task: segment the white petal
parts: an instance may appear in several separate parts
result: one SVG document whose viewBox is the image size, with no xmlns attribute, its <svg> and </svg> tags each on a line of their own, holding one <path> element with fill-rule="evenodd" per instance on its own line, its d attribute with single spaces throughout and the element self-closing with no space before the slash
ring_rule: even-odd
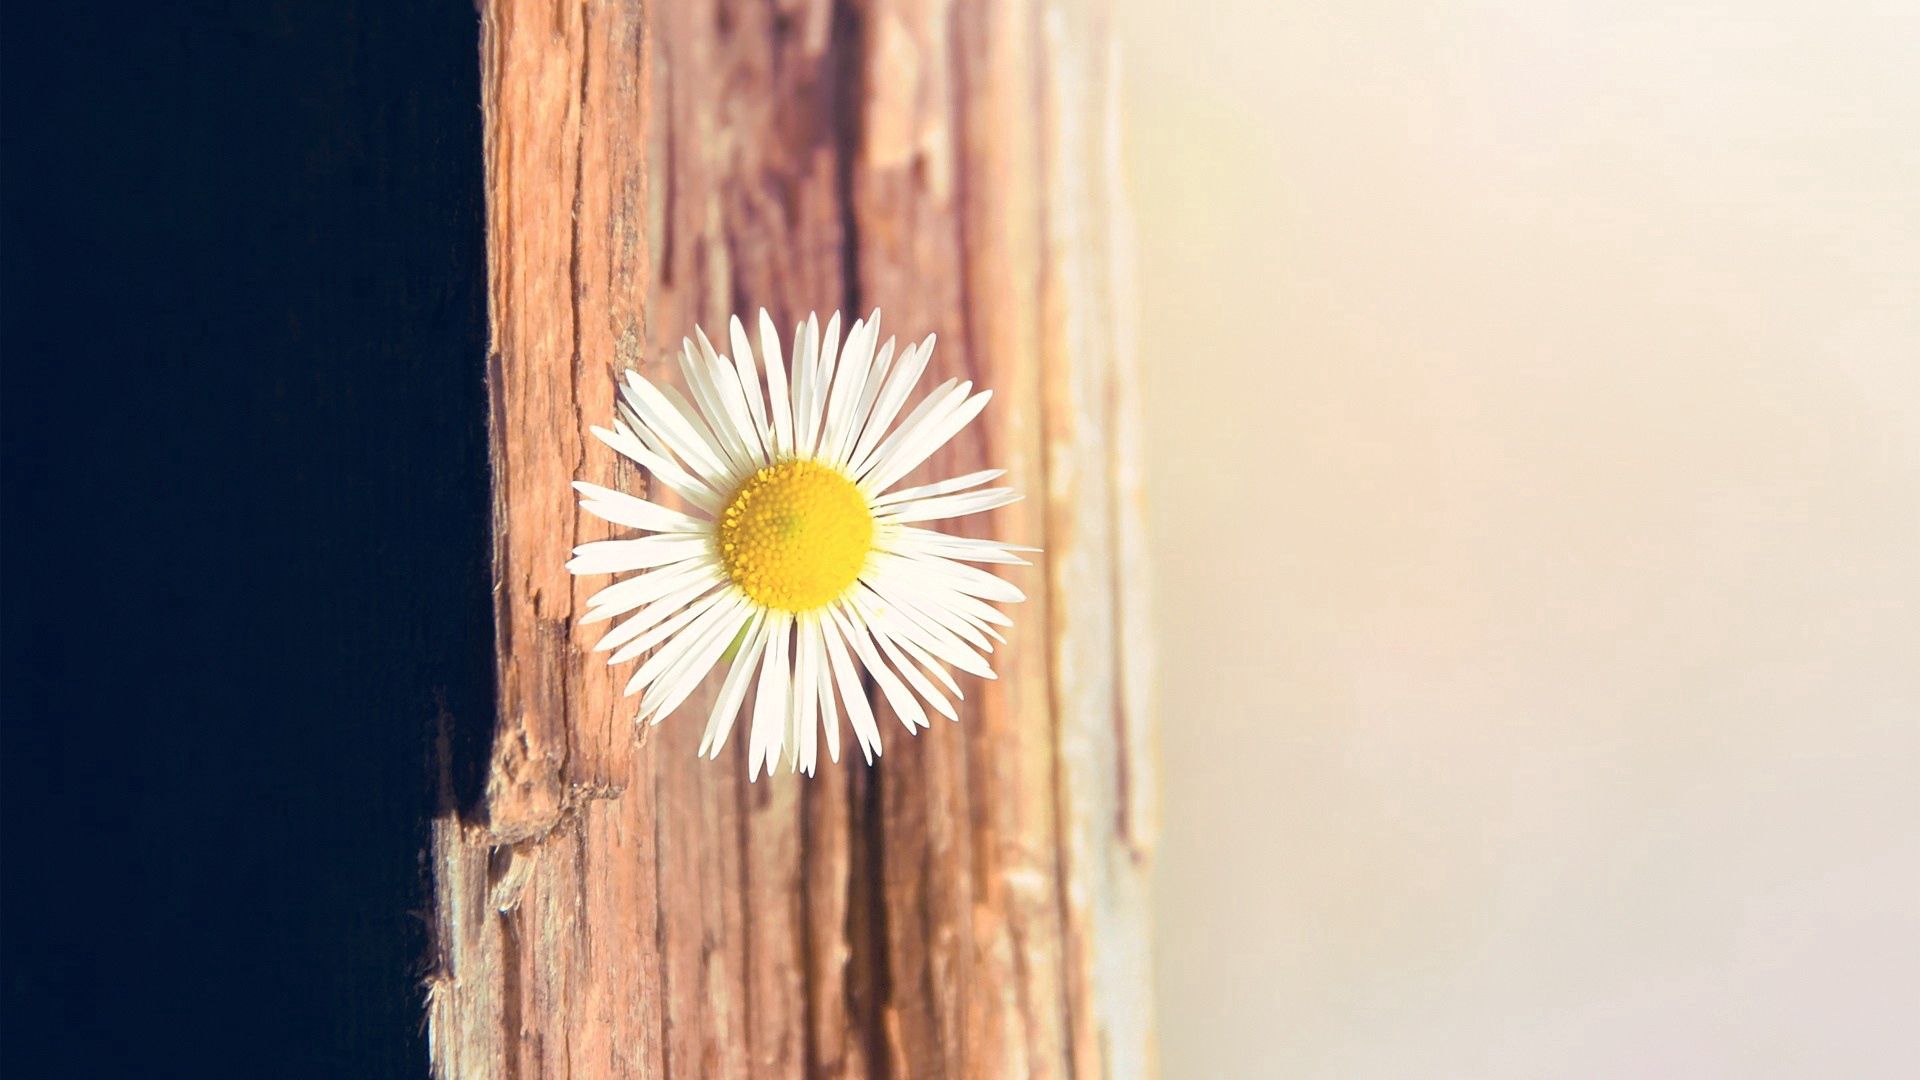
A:
<svg viewBox="0 0 1920 1080">
<path fill-rule="evenodd" d="M 771 459 L 778 459 L 778 452 L 771 439 L 762 387 L 762 380 L 754 353 L 742 322 L 737 315 L 730 318 L 729 329 L 734 362 L 740 387 L 762 445 L 766 448 Z"/>
<path fill-rule="evenodd" d="M 795 352 L 792 385 L 792 402 L 795 430 L 795 455 L 806 459 L 812 455 L 817 419 L 813 406 L 819 350 L 819 327 L 816 314 L 810 313 L 806 321 L 795 329 Z"/>
<path fill-rule="evenodd" d="M 881 749 L 880 734 L 863 686 L 853 663 L 849 657 L 838 624 L 828 611 L 828 617 L 821 620 L 822 635 L 827 645 L 827 652 L 843 706 L 866 760 L 870 765 Z"/>
<path fill-rule="evenodd" d="M 755 608 L 750 616 L 747 631 L 719 691 L 699 748 L 699 755 L 716 758 L 728 737 L 748 688 L 750 678 L 758 666 L 769 627 L 763 610 Z"/>
<path fill-rule="evenodd" d="M 902 554 L 923 554 L 973 562 L 1019 565 L 1030 565 L 1014 552 L 1032 552 L 1038 549 L 976 538 L 957 536 L 909 526 L 896 526 L 877 531 L 874 544 L 878 550 Z"/>
<path fill-rule="evenodd" d="M 738 456 L 729 441 L 723 438 L 709 421 L 706 412 L 693 404 L 673 385 L 661 382 L 656 388 L 693 432 L 705 441 L 722 466 L 722 471 L 709 478 L 720 483 L 718 490 L 725 490 L 730 480 L 742 473 L 746 458 Z"/>
<path fill-rule="evenodd" d="M 964 402 L 973 384 L 956 379 L 950 379 L 935 388 L 916 406 L 893 432 L 872 452 L 864 469 L 852 473 L 860 482 L 862 490 L 872 494 L 884 492 L 888 486 L 870 482 L 864 478 L 897 454 L 900 448 L 937 423 Z"/>
<path fill-rule="evenodd" d="M 874 639 L 898 671 L 921 697 L 951 720 L 958 720 L 958 715 L 951 703 L 940 693 L 899 647 L 881 623 L 868 623 Z"/>
<path fill-rule="evenodd" d="M 620 389 L 622 399 L 643 426 L 651 430 L 679 460 L 687 464 L 705 480 L 726 476 L 730 471 L 721 453 L 706 434 L 695 428 L 661 391 L 637 372 L 629 371 L 625 383 Z"/>
<path fill-rule="evenodd" d="M 646 645 L 636 646 L 630 650 L 621 648 L 664 620 L 704 599 L 709 592 L 721 586 L 716 582 L 698 579 L 693 584 L 668 595 L 645 607 L 610 631 L 594 646 L 594 651 L 620 650 L 607 660 L 609 665 L 623 662 L 645 651 Z"/>
<path fill-rule="evenodd" d="M 620 453 L 641 465 L 682 498 L 710 514 L 717 514 L 720 509 L 718 496 L 703 483 L 697 480 L 676 464 L 647 448 L 635 434 L 623 424 L 617 423 L 612 431 L 596 427 L 591 429 L 592 433 Z"/>
<path fill-rule="evenodd" d="M 787 375 L 777 329 L 766 309 L 760 311 L 760 335 L 769 396 L 771 428 L 776 457 L 790 456 L 793 452 L 794 440 L 792 412 Z"/>
<path fill-rule="evenodd" d="M 817 613 L 808 616 L 813 625 L 816 644 L 814 679 L 815 684 L 812 688 L 802 687 L 800 692 L 813 692 L 817 695 L 820 726 L 824 733 L 830 760 L 837 763 L 839 759 L 839 719 L 833 691 L 833 675 L 827 649 L 827 637 L 832 632 Z"/>
<path fill-rule="evenodd" d="M 942 620 L 905 597 L 876 591 L 872 600 L 863 603 L 866 617 L 915 642 L 943 661 L 980 678 L 991 679 L 995 677 L 986 661 L 963 640 L 965 636 Z"/>
<path fill-rule="evenodd" d="M 911 655 L 920 665 L 933 674 L 957 699 L 964 700 L 964 694 L 944 664 L 940 662 L 910 638 L 905 636 L 896 636 L 894 640 L 896 644 Z"/>
<path fill-rule="evenodd" d="M 723 590 L 691 606 L 647 633 L 628 648 L 638 645 L 643 649 L 659 643 L 660 648 L 644 662 L 627 683 L 623 692 L 630 695 L 641 691 L 698 645 L 706 631 L 719 619 L 724 617 L 740 595 L 731 590 Z"/>
<path fill-rule="evenodd" d="M 578 481 L 572 486 L 585 497 L 579 505 L 594 515 L 611 523 L 655 533 L 700 533 L 711 528 L 710 524 L 676 510 L 661 506 L 613 489 Z"/>
<path fill-rule="evenodd" d="M 577 575 L 624 572 L 662 566 L 711 554 L 712 542 L 706 536 L 675 533 L 631 539 L 595 541 L 574 548 L 575 557 L 566 564 L 568 569 Z"/>
<path fill-rule="evenodd" d="M 740 425 L 729 410 L 722 388 L 716 380 L 717 358 L 712 356 L 710 344 L 697 351 L 691 339 L 683 339 L 683 351 L 679 359 L 682 372 L 702 417 L 727 455 L 737 475 L 751 471 L 758 467 L 758 457 L 749 445 Z M 726 378 L 731 382 L 734 377 L 730 372 Z"/>
<path fill-rule="evenodd" d="M 937 582 L 959 592 L 986 600 L 1010 603 L 1025 601 L 1025 594 L 1015 586 L 979 568 L 939 556 L 916 554 L 876 553 L 871 563 L 877 568 L 883 567 L 908 577 Z"/>
<path fill-rule="evenodd" d="M 864 385 L 870 371 L 878 330 L 877 322 L 856 322 L 847 337 L 832 389 L 826 419 L 817 456 L 823 460 L 837 463 L 844 448 L 851 443 L 853 432 L 849 431 L 854 407 L 864 391 Z"/>
<path fill-rule="evenodd" d="M 889 337 L 876 356 L 869 371 L 859 398 L 855 401 L 852 411 L 846 419 L 842 436 L 833 458 L 834 463 L 843 467 L 851 460 L 859 436 L 866 424 L 885 379 L 892 366 L 896 345 L 895 338 Z"/>
<path fill-rule="evenodd" d="M 943 620 L 942 624 L 953 628 L 984 651 L 991 652 L 992 647 L 987 638 L 1004 643 L 1006 639 L 997 628 L 1012 626 L 1011 619 L 985 603 L 959 593 L 943 592 L 934 596 L 929 596 L 927 602 L 919 605 L 921 611 L 937 615 Z"/>
<path fill-rule="evenodd" d="M 877 572 L 862 579 L 863 583 L 893 601 L 902 601 L 919 613 L 920 621 L 945 627 L 984 653 L 991 653 L 993 648 L 988 638 L 1005 641 L 994 627 L 1013 625 L 1010 618 L 981 600 L 954 590 L 946 584 L 929 579 L 918 579 L 898 574 Z"/>
<path fill-rule="evenodd" d="M 804 456 L 817 457 L 819 444 L 823 441 L 831 388 L 837 368 L 837 361 L 842 342 L 839 313 L 834 311 L 822 332 L 822 344 L 814 376 L 814 386 L 811 398 L 811 440 L 804 449 Z"/>
<path fill-rule="evenodd" d="M 702 484 L 706 484 L 697 466 L 690 466 L 682 461 L 665 439 L 640 417 L 639 413 L 622 397 L 615 403 L 616 427 L 623 425 L 655 456 L 662 459 Z"/>
<path fill-rule="evenodd" d="M 901 489 L 876 496 L 871 502 L 876 509 L 893 504 L 965 490 L 993 480 L 1005 474 L 1004 469 L 989 469 L 910 488 Z"/>
<path fill-rule="evenodd" d="M 848 459 L 850 470 L 857 475 L 868 466 L 873 452 L 888 433 L 888 429 L 924 372 L 933 351 L 935 337 L 931 334 L 918 347 L 909 349 L 887 380 L 885 387 L 876 399 L 858 440 Z"/>
<path fill-rule="evenodd" d="M 866 584 L 888 600 L 903 616 L 914 620 L 921 625 L 957 637 L 984 655 L 994 650 L 989 638 L 1005 640 L 991 629 L 991 625 L 1011 625 L 1011 620 L 980 601 L 940 585 L 910 584 L 902 587 L 897 579 L 876 580 Z"/>
<path fill-rule="evenodd" d="M 876 651 L 865 627 L 864 620 L 855 612 L 841 605 L 828 608 L 865 668 L 879 686 L 898 717 L 909 731 L 930 726 L 922 707 Z"/>
<path fill-rule="evenodd" d="M 991 398 L 992 391 L 982 391 L 928 424 L 893 450 L 892 455 L 876 454 L 874 468 L 863 480 L 863 490 L 883 491 L 905 476 L 950 440 L 982 411 Z"/>
<path fill-rule="evenodd" d="M 698 579 L 716 583 L 724 577 L 724 570 L 712 561 L 695 560 L 621 579 L 596 593 L 588 599 L 589 613 L 581 619 L 582 623 L 589 624 L 617 616 L 686 586 Z"/>
<path fill-rule="evenodd" d="M 996 509 L 1019 501 L 1023 496 L 1009 488 L 996 488 L 914 500 L 888 508 L 878 519 L 884 522 L 899 523 L 947 519 Z"/>
<path fill-rule="evenodd" d="M 723 602 L 715 611 L 722 612 L 709 627 L 702 632 L 698 642 L 684 652 L 680 661 L 666 669 L 643 697 L 639 718 L 656 724 L 673 712 L 709 674 L 730 643 L 738 637 L 747 624 L 752 608 L 743 598 L 735 597 L 732 604 Z"/>
<path fill-rule="evenodd" d="M 687 625 L 707 612 L 726 598 L 726 590 L 721 590 L 700 595 L 663 620 L 658 621 L 618 649 L 608 660 L 609 665 L 623 663 L 675 638 Z"/>
<path fill-rule="evenodd" d="M 973 604 L 983 611 L 992 611 L 984 603 L 939 585 L 918 584 L 900 588 L 896 578 L 863 583 L 889 605 L 885 613 L 920 628 L 934 639 L 927 647 L 934 648 L 936 643 L 950 641 L 956 646 L 967 649 L 968 662 L 956 663 L 964 669 L 987 678 L 994 677 L 985 668 L 985 655 L 993 652 L 993 645 L 963 606 Z"/>
<path fill-rule="evenodd" d="M 749 743 L 749 780 L 756 780 L 764 762 L 768 776 L 772 773 L 781 748 L 787 712 L 786 690 L 791 671 L 788 647 L 793 617 L 783 612 L 771 612 L 768 617 L 773 623 L 764 650 L 764 657 L 756 689 Z"/>
<path fill-rule="evenodd" d="M 819 732 L 816 713 L 818 706 L 817 683 L 817 666 L 822 660 L 822 645 L 818 636 L 817 615 L 807 614 L 796 619 L 794 679 L 789 695 L 792 718 L 790 744 L 794 747 L 796 768 L 814 776 Z"/>
<path fill-rule="evenodd" d="M 982 653 L 992 653 L 993 646 L 989 638 L 1004 643 L 1005 639 L 996 629 L 996 625 L 1010 625 L 1011 621 L 990 607 L 970 597 L 955 593 L 930 595 L 923 601 L 917 596 L 908 601 L 924 625 L 937 625 L 959 636 Z M 997 624 L 986 619 L 985 615 L 998 616 L 1001 621 Z M 965 605 L 971 603 L 976 607 L 970 611 Z"/>
<path fill-rule="evenodd" d="M 696 326 L 695 335 L 702 358 L 708 363 L 709 375 L 729 423 L 744 447 L 753 467 L 757 468 L 770 462 L 760 429 L 755 424 L 739 379 L 738 367 L 718 354 L 702 330 Z"/>
<path fill-rule="evenodd" d="M 609 665 L 621 664 L 637 658 L 675 635 L 712 605 L 724 601 L 731 590 L 724 586 L 706 586 L 706 591 L 691 596 L 676 606 L 670 606 L 666 600 L 649 608 L 647 613 L 661 607 L 660 617 L 652 620 L 657 624 L 650 627 L 642 626 L 607 659 Z M 643 616 L 635 616 L 636 622 Z"/>
<path fill-rule="evenodd" d="M 1012 626 L 1012 619 L 985 602 L 958 590 L 946 578 L 922 570 L 918 562 L 877 551 L 861 578 L 861 582 L 917 600 L 921 607 L 964 615 L 971 620 L 1001 626 Z"/>
</svg>

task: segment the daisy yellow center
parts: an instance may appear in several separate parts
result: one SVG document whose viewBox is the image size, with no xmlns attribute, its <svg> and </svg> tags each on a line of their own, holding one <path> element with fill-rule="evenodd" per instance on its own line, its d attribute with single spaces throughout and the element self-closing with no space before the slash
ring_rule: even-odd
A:
<svg viewBox="0 0 1920 1080">
<path fill-rule="evenodd" d="M 838 598 L 858 577 L 872 547 L 875 525 L 866 499 L 851 480 L 834 468 L 812 461 L 787 461 L 760 468 L 739 487 L 720 516 L 717 534 L 720 558 L 731 580 L 759 604 L 793 613 L 813 610 Z"/>
</svg>

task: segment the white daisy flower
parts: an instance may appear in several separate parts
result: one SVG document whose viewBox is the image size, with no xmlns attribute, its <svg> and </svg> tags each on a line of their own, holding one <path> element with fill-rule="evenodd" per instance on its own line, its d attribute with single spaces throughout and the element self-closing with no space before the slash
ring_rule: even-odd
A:
<svg viewBox="0 0 1920 1080">
<path fill-rule="evenodd" d="M 717 353 L 702 331 L 683 345 L 680 366 L 693 399 L 628 371 L 613 429 L 592 432 L 684 501 L 690 513 L 580 481 L 583 507 L 602 519 L 652 535 L 583 544 L 567 566 L 574 574 L 627 574 L 590 598 L 586 624 L 626 616 L 595 646 L 617 664 L 652 652 L 626 684 L 626 694 L 642 694 L 637 720 L 657 723 L 681 704 L 722 660 L 731 657 L 701 743 L 700 753 L 717 758 L 747 697 L 751 696 L 750 779 L 785 756 L 791 768 L 813 774 L 822 734 L 829 758 L 838 761 L 840 708 L 870 764 L 882 742 L 860 678 L 869 674 L 910 732 L 930 725 L 922 701 L 950 719 L 961 692 L 949 668 L 993 679 L 985 658 L 1011 620 L 987 603 L 1022 601 L 1021 591 L 970 563 L 1026 564 L 1015 552 L 1036 550 L 934 531 L 923 524 L 1002 507 L 1020 498 L 1009 488 L 981 488 L 1004 470 L 989 470 L 898 490 L 894 486 L 978 415 L 991 395 L 957 379 L 943 383 L 895 423 L 932 355 L 934 336 L 896 355 L 893 338 L 877 349 L 879 312 L 852 325 L 842 343 L 837 313 L 822 330 L 814 316 L 795 329 L 791 378 L 776 328 L 764 309 L 759 316 L 761 366 L 739 318 L 731 320 L 732 358 Z"/>
</svg>

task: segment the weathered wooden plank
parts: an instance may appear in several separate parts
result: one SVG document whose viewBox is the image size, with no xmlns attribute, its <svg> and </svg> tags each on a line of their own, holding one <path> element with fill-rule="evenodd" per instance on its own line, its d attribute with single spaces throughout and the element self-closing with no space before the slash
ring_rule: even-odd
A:
<svg viewBox="0 0 1920 1080">
<path fill-rule="evenodd" d="M 1128 764 L 1150 756 L 1136 744 L 1120 699 L 1121 667 L 1146 661 L 1120 652 L 1122 601 L 1142 588 L 1141 582 L 1122 580 L 1122 534 L 1139 528 L 1138 516 L 1119 502 L 1116 444 L 1116 329 L 1122 320 L 1108 246 L 1112 229 L 1115 157 L 1110 141 L 1116 71 L 1104 10 L 1087 3 L 1049 3 L 1042 9 L 1042 34 L 1048 58 L 1042 92 L 1043 170 L 1046 176 L 1048 255 L 1041 293 L 1043 313 L 1042 393 L 1047 442 L 1050 626 L 1059 735 L 1062 875 L 1068 937 L 1065 950 L 1076 1069 L 1097 1060 L 1101 1075 L 1142 1075 L 1152 1063 L 1146 925 L 1146 836 L 1129 837 L 1128 823 L 1146 824 L 1129 806 Z"/>
<path fill-rule="evenodd" d="M 1123 315 L 1112 280 L 1111 62 L 1099 10 L 1016 0 L 789 0 L 763 5 L 486 2 L 482 4 L 489 222 L 500 703 L 483 804 L 445 810 L 434 831 L 436 955 L 428 1008 L 436 1070 L 443 1076 L 1105 1075 L 1150 1069 L 1143 903 L 1152 780 L 1132 574 L 1137 465 L 1118 448 L 1129 386 L 1114 328 Z M 576 476 L 639 491 L 645 482 L 581 432 L 610 415 L 616 369 L 674 379 L 663 360 L 691 328 L 764 306 L 787 328 L 810 312 L 880 306 L 891 333 L 941 335 L 932 378 L 962 375 L 997 390 L 993 407 L 922 472 L 1004 467 L 1031 498 L 960 528 L 1047 547 L 1034 566 L 1008 575 L 1029 594 L 991 681 L 963 680 L 962 721 L 909 738 L 893 718 L 881 764 L 822 765 L 819 777 L 746 780 L 744 739 L 714 763 L 695 759 L 703 692 L 665 724 L 640 731 L 574 616 L 597 585 L 567 579 L 567 552 L 605 527 L 575 512 L 569 484 Z"/>
</svg>

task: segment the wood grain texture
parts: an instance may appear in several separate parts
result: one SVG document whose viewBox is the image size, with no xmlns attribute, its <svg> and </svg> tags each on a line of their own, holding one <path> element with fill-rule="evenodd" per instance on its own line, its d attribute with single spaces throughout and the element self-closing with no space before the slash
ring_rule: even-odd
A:
<svg viewBox="0 0 1920 1080">
<path fill-rule="evenodd" d="M 448 798 L 434 835 L 436 949 L 428 993 L 433 1065 L 440 1076 L 1139 1076 L 1153 1071 L 1145 897 L 1154 808 L 1134 395 L 1118 191 L 1112 39 L 1099 4 L 1011 0 L 777 0 L 766 3 L 482 2 L 489 229 L 499 706 L 482 798 L 466 807 Z M 814 311 L 883 309 L 890 333 L 941 336 L 929 383 L 958 374 L 997 391 L 987 413 L 921 470 L 930 476 L 1003 466 L 1029 499 L 959 527 L 1047 549 L 1009 577 L 1028 593 L 990 683 L 963 678 L 962 720 L 912 737 L 892 726 L 880 764 L 823 764 L 818 777 L 746 781 L 744 738 L 713 763 L 696 759 L 704 690 L 661 726 L 640 729 L 574 615 L 602 581 L 573 582 L 563 568 L 571 547 L 606 531 L 574 508 L 575 477 L 640 491 L 645 481 L 583 433 L 611 415 L 615 372 L 630 366 L 670 380 L 679 337 L 765 305 L 785 328 Z"/>
</svg>

